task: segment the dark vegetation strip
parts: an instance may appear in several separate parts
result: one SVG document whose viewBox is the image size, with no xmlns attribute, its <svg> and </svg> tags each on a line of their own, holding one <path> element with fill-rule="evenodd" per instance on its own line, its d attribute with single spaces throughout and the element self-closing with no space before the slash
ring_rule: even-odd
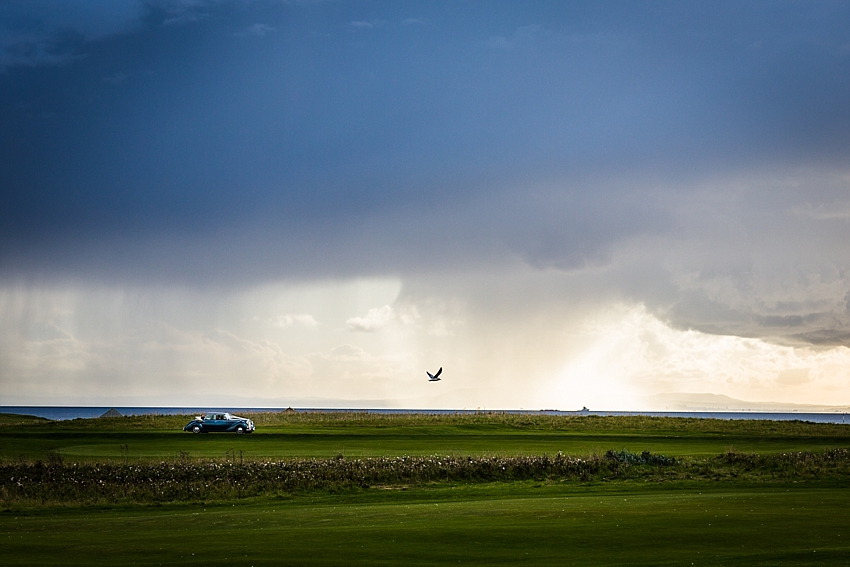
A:
<svg viewBox="0 0 850 567">
<path fill-rule="evenodd" d="M 800 452 L 768 455 L 744 454 L 731 451 L 709 459 L 675 459 L 647 452 L 611 451 L 587 459 L 562 455 L 525 457 L 458 457 L 446 456 L 351 459 L 345 458 L 266 461 L 243 461 L 232 455 L 231 460 L 202 462 L 183 460 L 153 464 L 67 464 L 58 455 L 46 462 L 9 464 L 0 466 L 0 504 L 3 508 L 103 504 L 151 504 L 169 502 L 216 501 L 317 491 L 329 492 L 359 490 L 375 487 L 398 487 L 444 483 L 475 483 L 529 481 L 572 482 L 579 483 L 632 480 L 657 482 L 682 481 L 731 480 L 754 482 L 786 482 L 794 480 L 822 480 L 845 481 L 850 479 L 850 450 L 841 448 L 817 452 Z"/>
</svg>

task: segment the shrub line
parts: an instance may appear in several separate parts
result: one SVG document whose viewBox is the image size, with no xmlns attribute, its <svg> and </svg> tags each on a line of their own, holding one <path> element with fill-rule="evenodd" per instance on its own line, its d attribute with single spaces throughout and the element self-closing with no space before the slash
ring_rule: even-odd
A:
<svg viewBox="0 0 850 567">
<path fill-rule="evenodd" d="M 850 479 L 850 450 L 841 448 L 815 452 L 794 452 L 764 455 L 728 451 L 721 455 L 704 459 L 678 459 L 645 451 L 641 453 L 610 450 L 603 454 L 584 458 L 558 454 L 554 456 L 401 456 L 397 457 L 308 459 L 223 461 L 192 461 L 184 459 L 156 463 L 88 464 L 66 463 L 60 457 L 46 461 L 0 465 L 0 503 L 1 507 L 183 502 L 234 499 L 315 491 L 332 492 L 365 489 L 372 487 L 423 485 L 448 482 L 475 483 L 527 481 L 575 482 L 639 480 L 660 482 L 678 480 L 747 480 L 755 482 L 801 480 Z"/>
</svg>

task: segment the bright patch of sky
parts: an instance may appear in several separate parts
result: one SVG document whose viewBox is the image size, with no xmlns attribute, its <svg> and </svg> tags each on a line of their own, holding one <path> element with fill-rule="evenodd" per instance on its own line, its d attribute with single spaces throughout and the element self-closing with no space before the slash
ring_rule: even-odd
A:
<svg viewBox="0 0 850 567">
<path fill-rule="evenodd" d="M 616 305 L 561 317 L 539 312 L 524 320 L 493 317 L 469 304 L 446 305 L 436 298 L 398 297 L 398 282 L 377 280 L 264 287 L 237 293 L 215 292 L 203 295 L 184 289 L 67 288 L 37 291 L 21 287 L 5 291 L 0 298 L 0 313 L 6 323 L 0 336 L 3 396 L 7 403 L 124 404 L 159 403 L 162 390 L 178 405 L 237 403 L 241 405 L 328 405 L 338 407 L 562 408 L 659 409 L 653 394 L 679 392 L 724 394 L 738 399 L 798 403 L 840 403 L 850 376 L 850 348 L 840 347 L 822 350 L 778 345 L 759 339 L 673 329 L 640 306 Z M 446 386 L 436 389 L 425 380 L 424 369 L 444 365 Z M 364 305 L 390 302 L 347 320 L 344 315 L 364 311 Z M 294 304 L 313 313 L 285 314 Z"/>
</svg>

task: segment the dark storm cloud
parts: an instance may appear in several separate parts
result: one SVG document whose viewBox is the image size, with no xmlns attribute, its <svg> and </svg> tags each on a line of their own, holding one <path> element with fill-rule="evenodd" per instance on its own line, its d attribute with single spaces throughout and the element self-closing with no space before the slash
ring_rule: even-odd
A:
<svg viewBox="0 0 850 567">
<path fill-rule="evenodd" d="M 57 12 L 38 2 L 11 2 L 0 7 L 0 188 L 0 271 L 4 278 L 62 277 L 199 282 L 409 273 L 520 260 L 538 268 L 571 270 L 619 261 L 616 252 L 640 240 L 648 264 L 609 286 L 666 314 L 678 326 L 755 335 L 774 334 L 814 343 L 844 342 L 845 324 L 823 322 L 835 316 L 835 292 L 799 284 L 800 297 L 764 299 L 769 290 L 751 282 L 753 274 L 770 282 L 772 266 L 790 266 L 807 251 L 775 252 L 767 222 L 749 250 L 763 254 L 764 272 L 729 251 L 722 229 L 693 232 L 684 219 L 699 225 L 700 214 L 682 216 L 679 200 L 713 193 L 704 183 L 781 167 L 845 168 L 850 140 L 850 5 L 833 2 L 651 2 L 523 3 L 162 1 L 70 2 Z M 726 214 L 708 199 L 701 218 L 742 226 L 760 218 L 770 187 Z M 787 206 L 833 206 L 837 184 L 827 193 L 807 185 L 808 198 L 792 191 Z M 817 248 L 808 227 L 820 225 L 810 217 L 799 238 Z M 827 242 L 838 243 L 847 226 L 842 219 Z M 697 248 L 671 253 L 680 237 Z M 844 256 L 823 260 L 843 267 Z"/>
</svg>

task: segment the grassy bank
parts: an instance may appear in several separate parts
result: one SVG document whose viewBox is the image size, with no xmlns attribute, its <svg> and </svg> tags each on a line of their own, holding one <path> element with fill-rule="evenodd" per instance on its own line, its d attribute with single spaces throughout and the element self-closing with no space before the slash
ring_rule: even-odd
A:
<svg viewBox="0 0 850 567">
<path fill-rule="evenodd" d="M 289 411 L 248 413 L 242 415 L 251 418 L 260 429 L 281 427 L 300 431 L 333 428 L 349 429 L 388 428 L 396 429 L 410 427 L 420 429 L 432 426 L 470 428 L 500 428 L 591 433 L 612 432 L 622 433 L 629 432 L 644 434 L 656 432 L 694 435 L 707 434 L 806 436 L 839 436 L 850 437 L 850 424 L 816 423 L 794 420 L 733 420 L 677 417 L 569 415 L 522 414 L 491 411 L 440 414 L 408 413 L 381 414 L 357 411 Z M 11 414 L 0 414 L 0 425 L 27 421 L 49 430 L 95 430 L 99 431 L 166 430 L 179 430 L 192 418 L 193 414 L 177 415 L 162 415 L 152 414 L 105 418 L 83 418 L 70 420 L 54 421 L 36 417 Z"/>
<path fill-rule="evenodd" d="M 764 454 L 850 447 L 850 425 L 809 423 L 794 421 L 764 421 L 664 418 L 637 416 L 600 417 L 594 416 L 553 416 L 488 413 L 441 415 L 401 414 L 386 415 L 351 412 L 318 412 L 314 413 L 264 413 L 251 416 L 257 424 L 257 432 L 248 436 L 218 434 L 194 435 L 181 431 L 191 416 L 140 416 L 10 424 L 0 427 L 0 462 L 34 462 L 58 455 L 68 462 L 87 463 L 225 459 L 235 453 L 251 459 L 330 458 L 338 455 L 353 458 L 447 454 L 458 456 L 530 456 L 561 453 L 586 457 L 616 448 L 638 453 L 645 450 L 671 456 L 712 456 L 731 450 Z"/>
</svg>

